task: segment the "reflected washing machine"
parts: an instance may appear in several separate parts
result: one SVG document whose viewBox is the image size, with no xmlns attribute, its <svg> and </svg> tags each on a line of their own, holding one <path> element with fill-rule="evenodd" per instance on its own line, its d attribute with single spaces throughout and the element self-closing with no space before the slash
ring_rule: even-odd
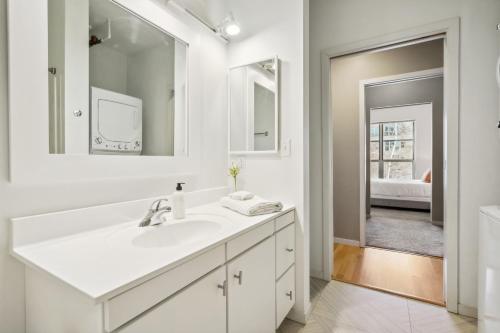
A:
<svg viewBox="0 0 500 333">
<path fill-rule="evenodd" d="M 93 154 L 125 154 L 140 155 L 142 151 L 142 100 L 134 97 L 94 87 L 91 87 L 91 115 L 90 152 Z"/>
</svg>

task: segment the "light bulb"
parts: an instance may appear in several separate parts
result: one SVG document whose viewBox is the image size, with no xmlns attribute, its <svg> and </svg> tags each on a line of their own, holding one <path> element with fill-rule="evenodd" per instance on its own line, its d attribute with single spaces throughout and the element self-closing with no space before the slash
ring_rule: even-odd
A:
<svg viewBox="0 0 500 333">
<path fill-rule="evenodd" d="M 241 30 L 239 26 L 236 23 L 232 22 L 226 26 L 224 30 L 225 30 L 226 34 L 230 36 L 235 36 L 239 34 Z"/>
</svg>

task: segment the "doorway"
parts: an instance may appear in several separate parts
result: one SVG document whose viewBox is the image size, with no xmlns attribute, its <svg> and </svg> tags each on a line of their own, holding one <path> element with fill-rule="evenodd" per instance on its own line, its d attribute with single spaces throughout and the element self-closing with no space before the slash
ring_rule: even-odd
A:
<svg viewBox="0 0 500 333">
<path fill-rule="evenodd" d="M 357 222 L 348 224 L 348 227 L 335 231 L 335 240 L 345 241 L 341 246 L 356 246 L 363 250 L 373 250 L 362 247 L 360 215 L 362 210 L 366 211 L 367 201 L 360 203 L 360 193 L 368 191 L 361 183 L 361 175 L 366 172 L 366 168 L 359 168 L 358 190 L 349 192 L 348 182 L 353 181 L 351 177 L 340 177 L 336 173 L 339 169 L 333 162 L 333 152 L 344 149 L 350 151 L 352 155 L 356 155 L 357 147 L 349 146 L 348 140 L 343 141 L 344 147 L 334 145 L 334 138 L 336 134 L 330 127 L 333 121 L 332 106 L 339 98 L 334 89 L 335 85 L 334 77 L 330 83 L 330 69 L 335 66 L 330 63 L 332 58 L 355 55 L 365 52 L 373 54 L 385 51 L 428 42 L 439 39 L 443 46 L 441 56 L 443 60 L 443 73 L 446 78 L 444 88 L 445 121 L 443 125 L 447 130 L 445 134 L 445 154 L 443 159 L 448 161 L 448 167 L 444 170 L 443 178 L 447 180 L 447 188 L 443 188 L 443 209 L 447 213 L 443 216 L 445 235 L 446 257 L 437 265 L 446 270 L 442 275 L 443 292 L 446 296 L 446 303 L 448 311 L 457 312 L 456 289 L 456 271 L 457 241 L 456 237 L 457 221 L 456 207 L 457 196 L 456 189 L 458 175 L 456 165 L 451 166 L 450 161 L 457 161 L 458 123 L 458 82 L 457 78 L 458 68 L 458 23 L 456 19 L 411 30 L 350 45 L 332 48 L 323 52 L 323 73 L 329 73 L 328 78 L 324 77 L 322 90 L 323 100 L 323 129 L 324 183 L 333 185 L 336 180 L 341 179 L 340 185 L 335 183 L 335 188 L 345 190 L 342 195 L 350 196 L 354 192 L 354 202 L 358 209 L 352 209 L 351 213 Z M 333 243 L 333 222 L 339 225 L 339 217 L 331 205 L 327 206 L 329 200 L 334 198 L 333 189 L 327 187 L 324 191 L 324 231 L 331 230 L 331 234 L 324 237 L 325 266 L 333 273 L 334 260 L 332 251 Z M 349 229 L 359 236 L 343 238 L 342 233 Z M 363 150 L 358 155 L 360 162 L 367 152 Z M 366 66 L 363 62 L 358 62 L 359 67 Z M 408 254 L 399 252 L 391 251 L 397 254 Z M 357 132 L 363 131 L 360 125 Z M 435 257 L 424 257 L 430 260 Z M 415 71 L 418 71 L 426 68 L 419 68 Z M 436 36 L 439 32 L 444 34 Z M 431 262 L 431 266 L 437 263 Z M 428 67 L 435 68 L 440 66 Z"/>
<path fill-rule="evenodd" d="M 443 41 L 440 37 L 427 40 L 338 57 L 331 59 L 331 74 L 333 105 L 334 207 L 335 221 L 334 230 L 336 251 L 334 251 L 334 279 L 400 294 L 438 304 L 444 304 L 442 260 L 436 260 L 432 263 L 441 267 L 437 272 L 432 265 L 420 265 L 415 255 L 443 257 L 443 227 L 431 224 L 431 215 L 435 215 L 442 225 L 442 149 L 437 148 L 442 146 L 443 80 L 441 69 L 443 65 Z M 373 254 L 360 261 L 355 258 L 349 261 L 340 249 L 353 246 L 358 240 L 358 248 L 373 247 L 378 249 L 376 263 L 367 263 Z M 389 276 L 379 281 L 366 276 L 379 276 L 378 267 L 384 267 L 396 281 L 407 281 L 388 284 Z M 417 284 L 411 276 L 406 276 L 408 271 L 422 277 Z M 400 271 L 400 260 L 405 260 L 409 263 L 404 271 Z M 350 110 L 359 110 L 357 126 L 351 126 L 357 115 Z M 358 276 L 346 274 L 355 268 L 362 273 Z M 400 251 L 399 260 L 394 260 L 394 254 L 387 251 Z M 349 147 L 355 140 L 359 139 L 359 146 Z M 435 200 L 432 204 L 432 187 L 435 187 Z M 357 162 L 362 173 L 351 166 Z M 397 266 L 397 270 L 390 270 L 391 265 Z M 359 188 L 359 198 L 354 198 Z M 432 169 L 434 178 L 431 184 Z M 356 245 L 351 250 L 356 251 Z"/>
<path fill-rule="evenodd" d="M 394 77 L 385 77 L 365 80 L 360 83 L 360 101 L 366 114 L 359 114 L 365 128 L 365 146 L 360 145 L 360 149 L 368 151 L 361 167 L 366 166 L 366 173 L 362 181 L 365 185 L 365 191 L 360 192 L 360 203 L 364 198 L 366 211 L 360 210 L 360 246 L 368 246 L 442 258 L 444 254 L 444 233 L 443 222 L 444 218 L 443 145 L 444 141 L 443 114 L 443 74 L 442 68 L 403 74 Z"/>
</svg>

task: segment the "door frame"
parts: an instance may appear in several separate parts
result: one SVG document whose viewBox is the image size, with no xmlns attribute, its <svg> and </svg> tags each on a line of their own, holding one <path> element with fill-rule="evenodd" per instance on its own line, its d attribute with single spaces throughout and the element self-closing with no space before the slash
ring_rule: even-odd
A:
<svg viewBox="0 0 500 333">
<path fill-rule="evenodd" d="M 444 38 L 444 113 L 445 139 L 447 143 L 444 150 L 444 180 L 447 186 L 444 195 L 444 213 L 445 247 L 446 258 L 444 259 L 445 297 L 448 311 L 458 313 L 458 248 L 459 214 L 458 208 L 459 196 L 459 135 L 460 83 L 459 79 L 460 69 L 460 18 L 456 17 L 369 39 L 358 41 L 348 44 L 337 45 L 321 51 L 321 85 L 322 133 L 322 189 L 323 259 L 323 276 L 324 280 L 330 280 L 333 269 L 334 220 L 333 213 L 333 160 L 332 101 L 330 79 L 330 59 L 335 57 L 392 46 L 396 44 L 408 42 L 443 34 Z"/>
<path fill-rule="evenodd" d="M 359 222 L 360 226 L 360 247 L 366 247 L 366 187 L 367 183 L 366 174 L 366 126 L 368 125 L 366 122 L 366 113 L 365 88 L 368 86 L 378 85 L 424 79 L 444 76 L 444 68 L 436 68 L 432 69 L 387 76 L 374 78 L 359 81 L 359 158 L 360 163 L 359 167 L 360 191 L 360 204 L 359 208 L 360 218 Z M 412 104 L 410 105 L 432 104 L 433 103 L 420 103 Z M 404 106 L 402 105 L 390 105 L 387 108 L 391 107 Z M 443 139 L 445 146 L 446 144 L 446 138 Z"/>
</svg>

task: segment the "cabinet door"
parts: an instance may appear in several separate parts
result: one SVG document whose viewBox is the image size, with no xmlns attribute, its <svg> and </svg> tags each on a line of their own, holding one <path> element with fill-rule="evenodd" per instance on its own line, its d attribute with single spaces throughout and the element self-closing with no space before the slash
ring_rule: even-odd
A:
<svg viewBox="0 0 500 333">
<path fill-rule="evenodd" d="M 121 329 L 116 332 L 125 333 L 197 333 L 201 332 L 208 333 L 220 333 L 226 331 L 226 301 L 225 292 L 218 287 L 225 284 L 225 267 L 221 267 L 158 306 L 147 312 Z"/>
<path fill-rule="evenodd" d="M 266 240 L 246 252 L 228 264 L 228 332 L 231 333 L 275 333 L 275 238 L 272 236 Z"/>
<path fill-rule="evenodd" d="M 276 328 L 279 327 L 295 303 L 295 267 L 293 266 L 277 281 L 276 288 Z"/>
</svg>

